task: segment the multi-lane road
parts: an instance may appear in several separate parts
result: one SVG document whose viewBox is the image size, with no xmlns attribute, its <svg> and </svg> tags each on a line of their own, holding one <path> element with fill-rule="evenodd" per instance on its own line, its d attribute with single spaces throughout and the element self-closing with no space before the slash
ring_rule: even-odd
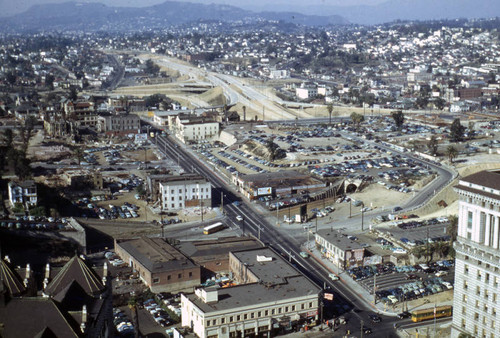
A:
<svg viewBox="0 0 500 338">
<path fill-rule="evenodd" d="M 244 202 L 235 204 L 240 198 L 234 193 L 220 176 L 205 164 L 200 161 L 181 145 L 168 136 L 161 136 L 157 134 L 155 141 L 159 149 L 167 156 L 173 158 L 182 157 L 181 166 L 187 171 L 195 171 L 207 178 L 214 187 L 213 197 L 222 195 L 224 206 L 224 211 L 227 217 L 226 221 L 240 227 L 243 232 L 254 236 L 280 253 L 319 285 L 329 287 L 334 291 L 336 299 L 347 311 L 345 315 L 348 319 L 348 325 L 343 330 L 347 328 L 354 334 L 360 331 L 361 322 L 370 323 L 369 314 L 373 314 L 376 310 L 370 305 L 368 300 L 361 299 L 347 284 L 332 282 L 328 277 L 329 271 L 312 259 L 303 258 L 300 256 L 302 240 L 292 237 L 288 233 L 268 222 L 263 215 L 253 208 L 251 204 Z M 397 336 L 392 325 L 398 320 L 393 317 L 387 317 L 379 324 L 369 324 L 377 335 L 383 337 Z M 240 216 L 244 219 L 238 222 L 235 216 Z"/>
</svg>

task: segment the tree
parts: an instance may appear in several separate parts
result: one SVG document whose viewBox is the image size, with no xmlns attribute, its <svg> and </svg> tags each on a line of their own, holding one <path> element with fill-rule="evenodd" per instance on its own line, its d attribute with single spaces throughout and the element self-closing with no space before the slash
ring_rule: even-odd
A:
<svg viewBox="0 0 500 338">
<path fill-rule="evenodd" d="M 463 140 L 465 128 L 461 123 L 459 118 L 455 118 L 450 127 L 450 139 L 454 142 L 458 142 L 462 140 Z"/>
<path fill-rule="evenodd" d="M 147 192 L 144 186 L 144 184 L 141 184 L 137 186 L 136 189 L 137 194 L 142 198 L 144 198 L 147 194 Z"/>
<path fill-rule="evenodd" d="M 415 246 L 411 251 L 411 253 L 417 260 L 424 256 L 426 254 L 426 250 L 425 247 L 421 246 Z"/>
<path fill-rule="evenodd" d="M 26 153 L 29 145 L 30 140 L 33 135 L 33 133 L 34 127 L 37 121 L 33 116 L 28 116 L 24 122 L 24 127 L 23 125 L 20 129 L 20 133 L 22 141 L 22 147 L 21 151 L 25 153 Z"/>
<path fill-rule="evenodd" d="M 331 125 L 331 119 L 333 110 L 333 106 L 332 104 L 328 104 L 327 106 L 327 110 L 329 115 L 329 125 Z"/>
<path fill-rule="evenodd" d="M 393 112 L 392 115 L 393 118 L 397 128 L 400 130 L 404 122 L 404 115 L 402 111 L 396 111 L 398 112 Z"/>
<path fill-rule="evenodd" d="M 45 83 L 47 87 L 51 90 L 55 89 L 53 83 L 55 79 L 54 75 L 50 74 L 47 74 L 45 78 Z"/>
<path fill-rule="evenodd" d="M 78 98 L 78 94 L 77 90 L 75 86 L 71 86 L 70 89 L 69 93 L 68 96 L 69 94 L 69 99 L 72 101 L 76 101 Z"/>
<path fill-rule="evenodd" d="M 446 102 L 445 100 L 440 97 L 437 97 L 434 102 L 434 106 L 439 110 L 443 110 L 445 106 Z"/>
<path fill-rule="evenodd" d="M 3 141 L 5 145 L 6 149 L 8 149 L 12 147 L 14 137 L 12 129 L 5 129 L 3 134 Z"/>
<path fill-rule="evenodd" d="M 434 157 L 437 153 L 438 147 L 438 142 L 436 137 L 434 136 L 432 136 L 428 142 L 427 146 L 429 150 L 429 151 Z"/>
<path fill-rule="evenodd" d="M 457 149 L 454 146 L 450 145 L 449 145 L 446 150 L 446 154 L 451 162 L 452 164 L 454 157 L 455 159 L 458 153 Z"/>
<path fill-rule="evenodd" d="M 148 59 L 145 64 L 146 68 L 145 67 L 145 72 L 151 75 L 157 75 L 160 70 L 160 67 L 154 63 L 151 59 Z"/>
<path fill-rule="evenodd" d="M 74 149 L 74 155 L 77 161 L 77 162 L 79 166 L 81 162 L 84 158 L 84 152 L 82 148 L 80 147 L 78 147 Z"/>
<path fill-rule="evenodd" d="M 356 128 L 359 128 L 360 123 L 364 121 L 364 116 L 360 114 L 353 112 L 350 116 L 352 121 L 356 126 Z"/>
<path fill-rule="evenodd" d="M 451 238 L 451 242 L 457 241 L 456 240 L 458 232 L 458 218 L 456 215 L 452 215 L 448 217 L 448 220 L 449 222 L 446 228 L 447 235 L 448 234 Z"/>
<path fill-rule="evenodd" d="M 11 86 L 15 84 L 17 80 L 17 77 L 15 73 L 14 72 L 10 72 L 6 74 L 6 79 L 7 81 Z"/>
</svg>

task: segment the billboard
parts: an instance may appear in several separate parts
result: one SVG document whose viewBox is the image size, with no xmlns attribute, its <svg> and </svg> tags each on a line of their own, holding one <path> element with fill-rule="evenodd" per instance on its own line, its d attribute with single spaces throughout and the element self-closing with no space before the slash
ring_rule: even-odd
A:
<svg viewBox="0 0 500 338">
<path fill-rule="evenodd" d="M 135 134 L 135 143 L 139 143 L 142 142 L 147 141 L 148 137 L 147 133 L 142 133 L 144 134 Z"/>
<path fill-rule="evenodd" d="M 258 188 L 257 193 L 258 196 L 264 195 L 268 195 L 272 194 L 272 187 L 266 187 L 262 188 Z"/>
</svg>

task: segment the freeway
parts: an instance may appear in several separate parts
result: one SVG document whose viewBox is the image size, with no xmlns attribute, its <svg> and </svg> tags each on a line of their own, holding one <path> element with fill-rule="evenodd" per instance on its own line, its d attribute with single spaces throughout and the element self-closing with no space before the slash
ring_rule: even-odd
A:
<svg viewBox="0 0 500 338">
<path fill-rule="evenodd" d="M 279 98 L 276 102 L 271 100 L 265 95 L 259 92 L 250 86 L 246 85 L 240 80 L 231 76 L 203 70 L 193 66 L 182 63 L 175 59 L 161 56 L 154 59 L 157 64 L 171 69 L 177 71 L 181 74 L 189 76 L 191 80 L 198 81 L 204 78 L 214 86 L 222 88 L 225 95 L 227 104 L 233 104 L 240 103 L 248 108 L 267 116 L 273 117 L 276 119 L 282 119 L 286 118 L 291 119 L 296 117 L 279 105 Z M 141 59 L 146 60 L 148 56 L 141 56 Z"/>
<path fill-rule="evenodd" d="M 348 320 L 347 328 L 353 333 L 358 332 L 362 322 L 367 323 L 371 322 L 368 316 L 375 310 L 368 302 L 360 298 L 354 290 L 342 283 L 331 282 L 328 276 L 330 272 L 313 259 L 304 258 L 300 256 L 302 241 L 292 237 L 283 230 L 268 223 L 264 216 L 257 212 L 250 204 L 245 201 L 236 205 L 232 202 L 241 200 L 229 187 L 224 180 L 215 173 L 211 168 L 187 151 L 183 145 L 178 144 L 170 137 L 157 134 L 155 141 L 160 151 L 170 158 L 182 157 L 181 165 L 186 171 L 197 172 L 207 178 L 214 187 L 213 196 L 221 195 L 224 211 L 232 224 L 240 227 L 243 233 L 251 234 L 281 254 L 317 284 L 333 290 L 338 303 L 347 311 L 344 315 Z M 391 337 L 396 336 L 393 327 L 395 317 L 388 317 L 373 328 L 375 332 L 383 332 L 383 337 Z M 243 221 L 237 221 L 236 216 L 241 216 Z"/>
</svg>

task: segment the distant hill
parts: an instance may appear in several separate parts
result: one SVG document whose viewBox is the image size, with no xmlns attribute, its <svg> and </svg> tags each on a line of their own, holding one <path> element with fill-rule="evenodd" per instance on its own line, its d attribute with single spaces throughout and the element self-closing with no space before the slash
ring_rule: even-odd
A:
<svg viewBox="0 0 500 338">
<path fill-rule="evenodd" d="M 352 23 L 370 25 L 391 22 L 397 20 L 431 20 L 465 18 L 469 19 L 478 18 L 488 18 L 500 16 L 500 0 L 391 0 L 375 5 L 343 6 L 336 6 L 328 5 L 328 1 L 311 0 L 305 5 L 295 5 L 290 1 L 285 8 L 308 15 L 321 15 L 323 16 L 331 14 L 339 15 Z M 257 2 L 253 4 L 250 3 L 242 7 L 254 10 L 276 10 L 283 8 L 283 4 Z"/>
<path fill-rule="evenodd" d="M 258 13 L 227 5 L 213 4 L 208 5 L 195 3 L 171 1 L 167 1 L 161 4 L 148 7 L 135 8 L 127 7 L 109 7 L 100 3 L 85 3 L 71 2 L 56 4 L 35 5 L 23 13 L 7 18 L 0 18 L 0 30 L 7 31 L 40 31 L 44 30 L 77 31 L 97 31 L 101 30 L 112 31 L 132 31 L 151 28 L 160 28 L 202 20 L 220 20 L 230 22 L 241 20 L 254 20 L 265 19 L 312 26 L 317 26 L 331 24 L 348 24 L 347 20 L 337 15 L 324 16 L 318 15 L 305 15 L 298 13 L 265 12 Z"/>
</svg>

